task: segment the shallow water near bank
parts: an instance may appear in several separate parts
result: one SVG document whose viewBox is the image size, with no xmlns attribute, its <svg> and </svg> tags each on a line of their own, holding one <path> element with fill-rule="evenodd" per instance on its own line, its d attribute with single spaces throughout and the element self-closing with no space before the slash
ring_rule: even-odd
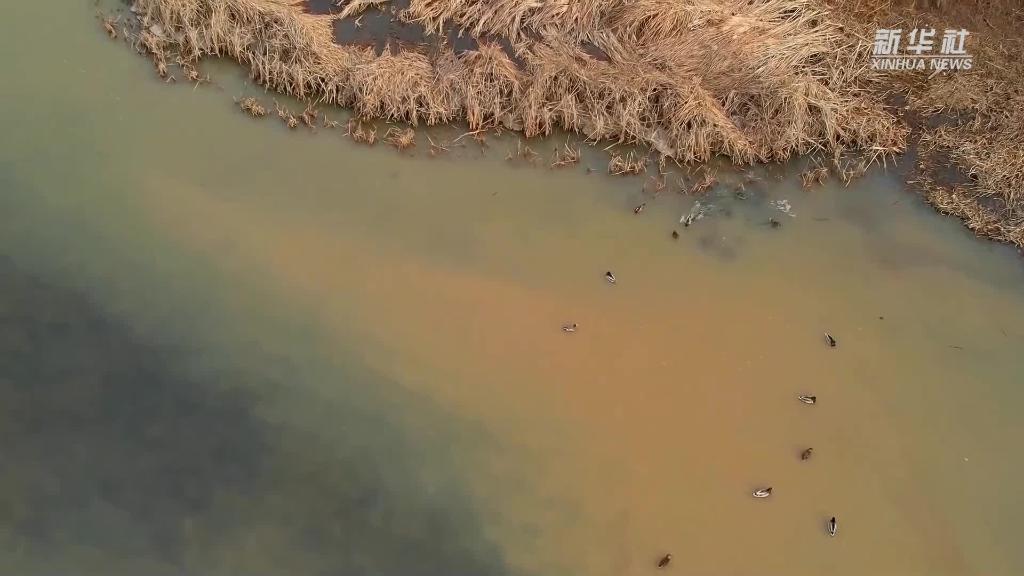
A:
<svg viewBox="0 0 1024 576">
<path fill-rule="evenodd" d="M 559 170 L 504 159 L 516 138 L 490 138 L 484 152 L 468 137 L 450 153 L 431 158 L 422 136 L 414 154 L 353 144 L 338 131 L 289 131 L 275 119 L 253 120 L 235 109 L 231 97 L 260 93 L 229 63 L 209 63 L 213 86 L 162 85 L 147 61 L 104 36 L 91 8 L 28 3 L 12 7 L 1 43 L 12 84 L 1 94 L 9 122 L 0 136 L 0 482 L 0 572 L 26 574 L 412 574 L 607 575 L 652 573 L 660 555 L 673 552 L 673 574 L 1020 574 L 1024 569 L 1017 519 L 1024 513 L 1020 354 L 1024 336 L 1024 272 L 1014 251 L 973 238 L 956 222 L 935 214 L 880 170 L 844 189 L 833 181 L 811 192 L 800 190 L 795 167 L 760 173 L 737 198 L 733 174 L 700 201 L 713 208 L 687 228 L 678 223 L 695 201 L 670 189 L 654 194 L 649 180 L 605 177 L 606 154 L 589 148 L 580 166 Z M 22 49 L 43 21 L 54 41 Z M 531 144 L 545 159 L 563 137 Z M 772 498 L 755 501 L 750 491 L 772 485 Z M 828 538 L 824 522 L 838 517 L 838 536 Z M 803 392 L 818 395 L 814 407 L 795 400 Z M 430 129 L 450 142 L 460 129 Z M 823 344 L 826 329 L 839 340 L 834 350 Z"/>
</svg>

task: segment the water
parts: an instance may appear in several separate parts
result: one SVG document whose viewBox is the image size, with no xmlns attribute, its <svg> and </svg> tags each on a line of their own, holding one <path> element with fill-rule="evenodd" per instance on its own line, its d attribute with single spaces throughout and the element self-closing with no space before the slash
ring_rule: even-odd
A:
<svg viewBox="0 0 1024 576">
<path fill-rule="evenodd" d="M 677 223 L 693 201 L 672 191 L 642 192 L 643 180 L 525 166 L 503 158 L 516 141 L 491 139 L 484 155 L 470 139 L 450 157 L 406 153 L 354 145 L 334 131 L 289 131 L 275 120 L 254 121 L 235 109 L 230 97 L 257 91 L 229 64 L 207 65 L 216 86 L 162 85 L 146 60 L 104 37 L 90 5 L 17 4 L 8 8 L 2 46 L 5 123 L 0 149 L 0 574 L 132 574 L 614 575 L 652 573 L 661 554 L 674 553 L 670 572 L 684 574 L 1005 575 L 1024 573 L 1018 518 L 1024 513 L 1020 355 L 1024 326 L 1021 260 L 1011 250 L 974 239 L 877 171 L 852 186 L 801 191 L 793 174 L 750 184 L 746 201 L 720 185 L 709 215 L 686 229 Z M 589 150 L 583 163 L 602 171 L 606 156 Z M 823 524 L 835 514 L 840 533 L 830 540 Z M 755 501 L 752 489 L 773 485 L 773 497 Z M 815 407 L 797 402 L 801 392 L 819 396 Z M 825 329 L 838 338 L 837 349 L 824 346 Z M 574 335 L 558 330 L 567 321 L 580 324 Z M 771 204 L 788 199 L 792 218 Z M 801 463 L 798 453 L 811 445 L 815 456 Z M 545 156 L 558 141 L 533 145 Z"/>
</svg>

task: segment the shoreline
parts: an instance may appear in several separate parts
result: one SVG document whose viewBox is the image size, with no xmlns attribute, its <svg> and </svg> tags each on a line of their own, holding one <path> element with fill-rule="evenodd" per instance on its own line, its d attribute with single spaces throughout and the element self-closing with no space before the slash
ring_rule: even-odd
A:
<svg viewBox="0 0 1024 576">
<path fill-rule="evenodd" d="M 987 10 L 940 5 L 932 9 L 906 8 L 885 0 L 767 0 L 739 11 L 725 0 L 697 5 L 648 1 L 594 0 L 565 8 L 559 4 L 507 3 L 500 9 L 480 0 L 353 0 L 340 6 L 281 0 L 134 0 L 131 10 L 138 22 L 120 31 L 153 60 L 160 76 L 168 80 L 175 65 L 189 81 L 201 82 L 196 66 L 205 56 L 226 56 L 242 64 L 257 84 L 308 103 L 302 115 L 276 108 L 289 127 L 318 125 L 317 105 L 340 106 L 355 113 L 346 134 L 367 145 L 377 141 L 376 128 L 364 129 L 364 121 L 381 120 L 414 126 L 466 122 L 473 137 L 494 130 L 520 132 L 526 140 L 562 129 L 588 142 L 635 146 L 649 151 L 643 158 L 612 156 L 610 173 L 643 174 L 651 157 L 691 166 L 723 155 L 737 165 L 768 164 L 806 155 L 818 167 L 801 177 L 809 187 L 832 173 L 846 182 L 861 175 L 869 165 L 898 157 L 914 162 L 906 183 L 939 211 L 959 217 L 976 235 L 1024 247 L 1024 93 L 1011 79 L 1016 68 L 1024 79 L 1024 68 L 1004 46 L 1008 35 L 991 27 L 971 46 L 977 61 L 971 71 L 927 72 L 871 70 L 871 35 L 886 22 L 909 28 L 924 17 L 935 25 L 961 18 L 967 24 L 989 21 L 994 10 L 1011 11 L 1001 0 L 986 1 Z M 390 130 L 380 138 L 402 149 L 414 145 L 415 133 L 407 127 Z M 258 117 L 266 113 L 265 103 L 246 111 Z M 103 22 L 113 37 L 118 32 L 109 19 Z M 323 126 L 337 127 L 324 115 Z M 575 155 L 566 145 L 567 162 Z"/>
</svg>

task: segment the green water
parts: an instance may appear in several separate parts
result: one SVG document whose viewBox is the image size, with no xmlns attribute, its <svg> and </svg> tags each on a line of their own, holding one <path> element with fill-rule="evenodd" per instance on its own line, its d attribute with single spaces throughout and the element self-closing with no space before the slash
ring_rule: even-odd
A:
<svg viewBox="0 0 1024 576">
<path fill-rule="evenodd" d="M 1019 254 L 976 239 L 899 188 L 897 178 L 877 171 L 852 186 L 801 191 L 791 168 L 762 175 L 742 201 L 731 192 L 739 178 L 723 170 L 712 213 L 687 229 L 677 223 L 694 201 L 671 190 L 654 195 L 641 178 L 603 177 L 605 154 L 588 149 L 582 166 L 558 171 L 504 160 L 515 138 L 491 138 L 483 154 L 471 140 L 436 159 L 422 145 L 412 154 L 355 145 L 335 131 L 289 131 L 274 118 L 256 122 L 237 111 L 231 97 L 260 93 L 228 62 L 206 65 L 214 86 L 164 85 L 146 60 L 104 35 L 91 4 L 21 3 L 9 8 L 1 36 L 4 122 L 0 147 L 0 574 L 620 575 L 654 573 L 657 558 L 671 551 L 676 574 L 1010 575 L 1024 572 L 1018 517 L 1024 513 L 1020 351 L 1024 338 L 1024 279 Z M 769 483 L 776 489 L 769 501 L 751 500 L 749 491 Z M 838 537 L 824 535 L 824 520 L 839 517 Z M 794 400 L 805 391 L 821 398 L 812 408 Z M 839 337 L 836 350 L 821 343 L 824 329 Z M 770 204 L 785 198 L 792 205 L 792 218 Z M 451 140 L 457 129 L 431 129 L 435 137 Z M 816 451 L 808 463 L 795 456 L 808 445 Z M 581 324 L 575 335 L 558 330 L 567 321 Z M 545 156 L 558 140 L 532 144 Z M 601 277 L 610 268 L 620 280 L 611 287 Z"/>
</svg>

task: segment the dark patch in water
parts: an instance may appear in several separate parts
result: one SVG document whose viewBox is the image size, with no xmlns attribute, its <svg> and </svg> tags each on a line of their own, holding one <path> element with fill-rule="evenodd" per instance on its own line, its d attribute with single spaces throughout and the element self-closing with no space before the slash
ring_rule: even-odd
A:
<svg viewBox="0 0 1024 576">
<path fill-rule="evenodd" d="M 718 234 L 714 232 L 711 232 L 700 235 L 697 241 L 698 248 L 715 257 L 724 261 L 734 261 L 738 255 L 736 247 Z"/>
<path fill-rule="evenodd" d="M 83 549 L 106 565 L 105 574 L 138 574 L 136 561 L 162 567 L 159 574 L 214 574 L 220 557 L 257 559 L 263 574 L 409 575 L 506 574 L 499 550 L 481 537 L 480 523 L 457 481 L 447 478 L 424 489 L 417 463 L 427 458 L 381 402 L 354 392 L 373 387 L 339 380 L 338 385 L 353 385 L 351 399 L 328 409 L 339 433 L 325 437 L 307 430 L 303 423 L 271 423 L 256 414 L 267 399 L 252 390 L 289 390 L 290 397 L 310 393 L 293 381 L 276 383 L 246 365 L 234 367 L 231 353 L 192 349 L 187 338 L 164 336 L 154 344 L 80 294 L 31 275 L 0 255 L 0 425 L 0 523 L 7 531 L 0 544 L 17 544 L 19 562 L 29 566 L 60 564 Z M 266 547 L 237 549 L 247 542 L 263 542 Z M 447 458 L 443 450 L 429 459 Z M 248 540 L 255 533 L 266 540 Z"/>
<path fill-rule="evenodd" d="M 313 14 L 335 14 L 342 11 L 344 7 L 336 5 L 336 0 L 304 0 L 300 2 L 306 13 Z"/>
<path fill-rule="evenodd" d="M 521 69 L 525 67 L 525 62 L 516 54 L 511 42 L 506 37 L 486 35 L 476 38 L 464 33 L 451 24 L 447 27 L 443 35 L 428 34 L 421 24 L 404 22 L 389 11 L 371 8 L 359 15 L 336 20 L 333 24 L 335 42 L 342 45 L 365 46 L 372 46 L 377 55 L 382 55 L 386 50 L 395 55 L 405 50 L 427 53 L 431 49 L 439 49 L 443 40 L 457 54 L 478 50 L 480 43 L 497 43 L 509 58 Z M 402 5 L 396 5 L 396 9 L 402 9 Z"/>
<path fill-rule="evenodd" d="M 405 23 L 387 12 L 379 9 L 371 8 L 356 16 L 335 20 L 333 24 L 335 42 L 344 45 L 373 46 L 376 54 L 381 55 L 387 47 L 394 53 L 402 47 L 425 47 L 429 44 L 425 30 L 419 23 Z"/>
<path fill-rule="evenodd" d="M 266 472 L 266 434 L 271 431 L 252 417 L 253 396 L 222 386 L 202 374 L 192 373 L 181 351 L 156 348 L 140 343 L 132 332 L 103 316 L 84 298 L 19 272 L 0 258 L 0 276 L 5 280 L 0 296 L 0 402 L 4 406 L 2 444 L 6 497 L 21 502 L 17 507 L 1 506 L 0 523 L 13 528 L 16 534 L 42 547 L 73 544 L 125 554 L 154 556 L 165 562 L 176 562 L 182 545 L 181 527 L 187 519 L 209 507 L 216 493 L 252 493 L 256 479 Z"/>
</svg>

